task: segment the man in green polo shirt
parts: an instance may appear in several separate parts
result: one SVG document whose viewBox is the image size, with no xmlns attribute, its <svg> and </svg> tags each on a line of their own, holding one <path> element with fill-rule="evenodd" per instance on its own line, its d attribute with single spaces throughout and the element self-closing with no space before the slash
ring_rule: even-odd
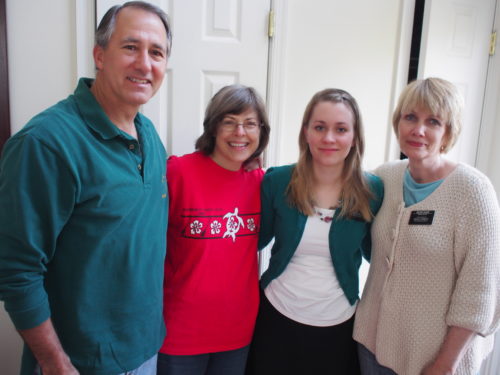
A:
<svg viewBox="0 0 500 375">
<path fill-rule="evenodd" d="M 171 34 L 165 13 L 161 9 L 144 2 L 130 2 L 110 9 L 97 29 L 94 58 L 97 71 L 95 80 L 81 78 L 74 94 L 34 117 L 27 125 L 6 143 L 0 164 L 0 297 L 25 342 L 22 367 L 22 374 L 65 374 L 114 375 L 138 369 L 134 374 L 156 374 L 155 355 L 163 340 L 165 332 L 162 315 L 162 286 L 168 201 L 165 174 L 166 152 L 151 122 L 137 111 L 157 92 L 164 77 L 171 44 Z"/>
</svg>

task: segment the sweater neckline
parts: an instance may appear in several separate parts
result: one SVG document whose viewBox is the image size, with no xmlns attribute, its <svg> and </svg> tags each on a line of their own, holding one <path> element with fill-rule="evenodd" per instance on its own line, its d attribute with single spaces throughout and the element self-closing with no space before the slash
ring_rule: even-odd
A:
<svg viewBox="0 0 500 375">
<path fill-rule="evenodd" d="M 448 184 L 450 180 L 454 179 L 454 175 L 458 173 L 458 170 L 463 168 L 462 162 L 458 162 L 456 166 L 450 174 L 443 179 L 441 184 L 430 194 L 422 200 L 409 206 L 405 206 L 404 199 L 404 175 L 408 167 L 408 160 L 405 160 L 400 171 L 399 176 L 400 185 L 399 194 L 399 200 L 405 209 L 410 209 L 422 204 L 424 204 L 429 200 L 436 194 L 438 194 L 440 190 L 445 189 Z"/>
</svg>

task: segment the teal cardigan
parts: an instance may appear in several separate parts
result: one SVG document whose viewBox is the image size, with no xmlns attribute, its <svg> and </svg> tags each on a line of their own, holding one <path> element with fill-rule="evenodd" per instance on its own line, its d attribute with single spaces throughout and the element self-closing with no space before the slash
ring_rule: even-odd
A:
<svg viewBox="0 0 500 375">
<path fill-rule="evenodd" d="M 274 238 L 269 266 L 261 278 L 261 285 L 264 290 L 269 283 L 283 272 L 291 259 L 302 237 L 307 217 L 288 203 L 286 191 L 295 165 L 269 168 L 264 178 L 261 188 L 261 222 L 258 247 L 260 251 Z M 336 210 L 329 233 L 329 244 L 333 265 L 340 284 L 351 305 L 357 301 L 359 293 L 359 282 L 358 271 L 362 261 L 362 255 L 369 261 L 371 252 L 370 223 L 360 219 L 350 219 L 338 217 L 340 210 Z M 379 211 L 383 197 L 383 184 L 380 178 L 374 175 L 365 173 L 368 185 L 374 196 L 370 203 L 370 207 L 374 215 Z"/>
</svg>

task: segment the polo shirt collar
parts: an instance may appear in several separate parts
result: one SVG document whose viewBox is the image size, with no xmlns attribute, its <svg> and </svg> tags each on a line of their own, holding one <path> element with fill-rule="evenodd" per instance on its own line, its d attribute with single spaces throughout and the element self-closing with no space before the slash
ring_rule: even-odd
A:
<svg viewBox="0 0 500 375">
<path fill-rule="evenodd" d="M 111 139 L 119 136 L 124 137 L 128 136 L 123 132 L 111 121 L 93 95 L 90 88 L 94 80 L 89 78 L 80 78 L 77 87 L 74 92 L 74 97 L 81 114 L 87 126 L 100 135 L 105 140 Z M 140 126 L 140 120 L 137 114 L 133 122 Z"/>
</svg>

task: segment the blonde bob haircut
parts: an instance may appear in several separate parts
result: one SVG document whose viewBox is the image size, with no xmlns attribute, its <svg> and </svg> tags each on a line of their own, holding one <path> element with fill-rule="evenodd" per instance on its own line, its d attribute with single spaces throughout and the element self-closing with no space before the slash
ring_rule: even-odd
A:
<svg viewBox="0 0 500 375">
<path fill-rule="evenodd" d="M 442 153 L 446 153 L 455 145 L 462 128 L 462 112 L 464 104 L 462 96 L 455 85 L 445 79 L 431 77 L 431 78 L 416 80 L 407 85 L 401 94 L 396 108 L 393 114 L 392 123 L 397 138 L 398 130 L 400 120 L 403 114 L 421 108 L 430 112 L 435 116 L 439 117 L 446 124 L 445 142 L 441 150 Z"/>
<path fill-rule="evenodd" d="M 306 140 L 305 130 L 309 125 L 313 110 L 319 102 L 343 103 L 352 112 L 354 121 L 354 143 L 345 161 L 342 173 L 342 179 L 343 187 L 341 195 L 341 207 L 340 216 L 352 218 L 361 218 L 370 222 L 373 216 L 369 206 L 370 200 L 373 196 L 368 187 L 361 168 L 362 158 L 364 151 L 364 139 L 362 119 L 357 102 L 348 92 L 338 89 L 329 88 L 316 93 L 309 102 L 305 110 L 299 136 L 299 148 L 300 152 L 299 159 L 293 171 L 287 191 L 290 204 L 309 217 L 314 214 L 314 200 L 312 194 L 315 179 L 312 166 L 313 158 Z"/>
</svg>

